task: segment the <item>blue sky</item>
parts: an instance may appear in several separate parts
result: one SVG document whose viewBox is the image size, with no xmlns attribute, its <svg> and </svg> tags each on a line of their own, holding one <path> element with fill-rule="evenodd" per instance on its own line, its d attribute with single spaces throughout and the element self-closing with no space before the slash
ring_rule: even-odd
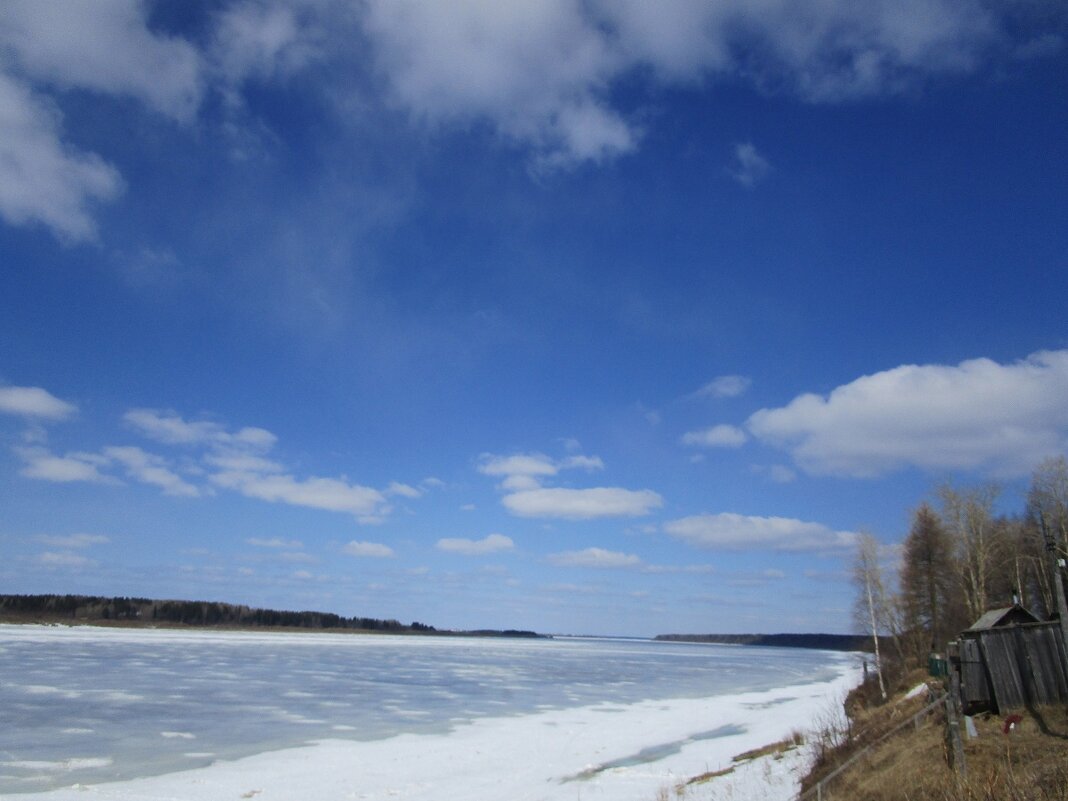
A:
<svg viewBox="0 0 1068 801">
<path fill-rule="evenodd" d="M 67 592 L 197 598 L 415 620 L 443 627 L 516 627 L 570 633 L 851 630 L 848 563 L 857 531 L 872 531 L 892 554 L 917 506 L 938 482 L 1002 482 L 1002 511 L 1018 512 L 1030 471 L 1043 457 L 1068 453 L 1068 135 L 1068 15 L 1062 2 L 601 2 L 131 2 L 7 1 L 0 10 L 0 577 L 3 592 Z"/>
</svg>

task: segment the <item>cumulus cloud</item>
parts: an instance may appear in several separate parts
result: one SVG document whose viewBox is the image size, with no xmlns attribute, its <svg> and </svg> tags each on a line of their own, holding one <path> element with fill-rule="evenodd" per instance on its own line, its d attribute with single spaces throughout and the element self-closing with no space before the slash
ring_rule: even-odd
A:
<svg viewBox="0 0 1068 801">
<path fill-rule="evenodd" d="M 564 567 L 602 568 L 625 568 L 636 567 L 641 564 L 640 558 L 634 555 L 611 551 L 594 547 L 578 551 L 573 551 L 551 554 L 547 559 L 554 565 Z"/>
<path fill-rule="evenodd" d="M 37 387 L 27 387 L 7 386 L 0 388 L 0 412 L 31 418 L 60 421 L 68 419 L 77 413 L 77 407 L 56 397 L 43 388 Z"/>
<path fill-rule="evenodd" d="M 349 555 L 357 557 L 378 558 L 389 558 L 395 555 L 393 549 L 384 544 L 378 543 L 358 541 L 353 540 L 348 543 L 342 548 L 343 552 Z"/>
<path fill-rule="evenodd" d="M 494 533 L 480 540 L 475 540 L 463 538 L 443 538 L 438 540 L 436 546 L 439 550 L 467 555 L 483 555 L 503 551 L 511 550 L 515 547 L 513 540 L 506 536 Z"/>
<path fill-rule="evenodd" d="M 662 528 L 667 534 L 697 547 L 715 549 L 766 549 L 790 551 L 814 551 L 848 549 L 856 543 L 856 533 L 844 531 L 835 531 L 824 525 L 789 518 L 748 516 L 732 513 L 721 513 L 690 516 L 665 523 Z"/>
<path fill-rule="evenodd" d="M 760 154 L 752 143 L 745 142 L 735 145 L 731 159 L 727 167 L 728 172 L 734 180 L 747 189 L 751 189 L 759 182 L 768 176 L 771 170 L 771 164 L 764 156 Z"/>
<path fill-rule="evenodd" d="M 865 376 L 832 390 L 828 395 L 804 394 L 783 407 L 758 411 L 749 418 L 747 428 L 757 438 L 788 451 L 801 469 L 809 473 L 871 478 L 909 466 L 930 470 L 964 469 L 1011 475 L 1025 475 L 1043 456 L 1068 449 L 1068 407 L 1062 401 L 1068 394 L 1068 350 L 1039 352 L 1013 364 L 1000 364 L 989 359 L 968 360 L 956 365 L 907 365 Z"/>
<path fill-rule="evenodd" d="M 720 424 L 700 431 L 687 432 L 681 439 L 683 445 L 701 447 L 715 447 L 738 448 L 748 440 L 745 432 L 735 426 Z"/>
<path fill-rule="evenodd" d="M 642 136 L 639 126 L 608 99 L 614 84 L 640 70 L 661 85 L 690 85 L 710 80 L 745 80 L 765 89 L 791 93 L 809 102 L 835 102 L 904 91 L 930 76 L 970 73 L 992 58 L 1007 59 L 1049 50 L 1027 46 L 1052 36 L 1025 23 L 1026 11 L 969 0 L 909 0 L 890 6 L 884 3 L 797 3 L 786 0 L 769 0 L 756 5 L 739 0 L 711 3 L 676 0 L 652 4 L 638 0 L 553 0 L 536 3 L 495 3 L 490 0 L 469 0 L 448 5 L 372 0 L 362 26 L 392 101 L 424 124 L 464 126 L 486 120 L 504 139 L 533 149 L 540 163 L 551 166 L 612 158 L 633 151 Z M 742 183 L 750 187 L 767 173 L 769 165 L 749 142 L 737 145 L 731 172 Z"/>
<path fill-rule="evenodd" d="M 558 488 L 543 488 L 520 491 L 505 496 L 502 502 L 509 511 L 521 517 L 544 518 L 556 518 L 572 520 L 586 520 L 599 518 L 644 516 L 662 505 L 663 501 L 660 495 L 650 490 L 632 490 L 610 487 L 599 487 L 584 489 Z"/>
<path fill-rule="evenodd" d="M 604 469 L 603 461 L 599 457 L 574 454 L 558 461 L 542 454 L 518 454 L 507 456 L 482 454 L 478 470 L 484 474 L 501 478 L 499 488 L 505 492 L 502 503 L 513 514 L 524 517 L 580 520 L 611 517 L 624 517 L 645 515 L 662 504 L 662 498 L 656 493 L 649 490 L 636 491 L 613 487 L 599 487 L 583 489 L 545 487 L 543 483 L 563 470 L 578 469 L 589 471 Z"/>
<path fill-rule="evenodd" d="M 546 164 L 555 166 L 586 160 L 600 160 L 631 151 L 636 145 L 637 133 L 605 100 L 609 83 L 622 65 L 608 38 L 598 31 L 574 0 L 548 0 L 544 2 L 497 3 L 471 0 L 444 5 L 386 0 L 371 0 L 363 24 L 393 102 L 419 120 L 431 125 L 464 125 L 488 119 L 503 138 L 534 149 Z"/>
</svg>

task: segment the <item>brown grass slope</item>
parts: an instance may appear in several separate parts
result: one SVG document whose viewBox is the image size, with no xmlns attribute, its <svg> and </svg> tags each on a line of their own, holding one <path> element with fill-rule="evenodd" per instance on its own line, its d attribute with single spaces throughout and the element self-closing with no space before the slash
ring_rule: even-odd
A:
<svg viewBox="0 0 1068 801">
<path fill-rule="evenodd" d="M 817 762 L 802 784 L 803 791 L 813 787 L 851 756 L 870 746 L 870 750 L 823 788 L 822 799 L 858 801 L 1068 801 L 1068 708 L 1061 706 L 1014 711 L 1022 718 L 1007 734 L 1004 730 L 1007 716 L 980 715 L 973 718 L 979 737 L 964 739 L 965 770 L 962 775 L 948 767 L 945 716 L 941 705 L 914 724 L 907 721 L 928 703 L 926 695 L 906 700 L 902 691 L 883 704 L 869 686 L 862 686 L 846 701 L 847 724 L 844 732 L 823 734 L 830 746 L 817 750 Z M 900 683 L 914 685 L 924 678 L 922 673 L 914 673 Z M 895 733 L 886 735 L 903 723 L 907 724 Z M 932 684 L 932 689 L 940 695 L 942 689 Z"/>
</svg>

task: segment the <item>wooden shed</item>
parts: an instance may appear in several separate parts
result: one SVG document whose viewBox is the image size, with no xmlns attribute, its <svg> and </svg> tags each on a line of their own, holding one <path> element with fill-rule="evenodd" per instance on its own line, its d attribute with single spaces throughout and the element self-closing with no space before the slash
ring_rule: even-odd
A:
<svg viewBox="0 0 1068 801">
<path fill-rule="evenodd" d="M 1057 623 L 1041 622 L 1025 608 L 1014 606 L 989 611 L 960 635 L 958 650 L 962 705 L 967 714 L 987 710 L 1003 713 L 1007 710 L 1035 704 L 1068 703 L 1068 661 Z"/>
</svg>

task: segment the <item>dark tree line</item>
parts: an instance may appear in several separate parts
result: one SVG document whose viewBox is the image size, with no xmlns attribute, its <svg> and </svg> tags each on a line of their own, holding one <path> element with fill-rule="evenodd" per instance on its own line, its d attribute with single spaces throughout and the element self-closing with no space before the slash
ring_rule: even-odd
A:
<svg viewBox="0 0 1068 801">
<path fill-rule="evenodd" d="M 892 586 L 893 570 L 883 570 L 884 561 L 873 557 L 877 544 L 870 535 L 862 536 L 854 571 L 858 591 L 857 618 L 867 632 L 880 632 L 902 661 L 921 662 L 932 649 L 938 651 L 990 609 L 1019 604 L 1043 621 L 1057 617 L 1056 581 L 1065 580 L 1063 568 L 1056 568 L 1056 559 L 1068 557 L 1068 463 L 1063 456 L 1045 460 L 1034 471 L 1024 510 L 1014 515 L 996 515 L 994 510 L 999 490 L 993 483 L 965 488 L 943 483 L 937 490 L 933 501 L 921 503 L 912 513 L 910 530 L 902 546 L 896 593 Z"/>
<path fill-rule="evenodd" d="M 394 619 L 384 620 L 366 617 L 343 617 L 337 614 L 312 611 L 283 611 L 217 602 L 170 600 L 156 600 L 141 598 L 68 595 L 0 595 L 0 619 L 24 621 L 31 620 L 91 622 L 98 621 L 125 621 L 146 624 L 161 623 L 200 626 L 271 627 L 313 629 L 339 629 L 396 633 L 411 632 L 432 633 L 435 627 L 417 622 L 407 626 Z"/>
</svg>

